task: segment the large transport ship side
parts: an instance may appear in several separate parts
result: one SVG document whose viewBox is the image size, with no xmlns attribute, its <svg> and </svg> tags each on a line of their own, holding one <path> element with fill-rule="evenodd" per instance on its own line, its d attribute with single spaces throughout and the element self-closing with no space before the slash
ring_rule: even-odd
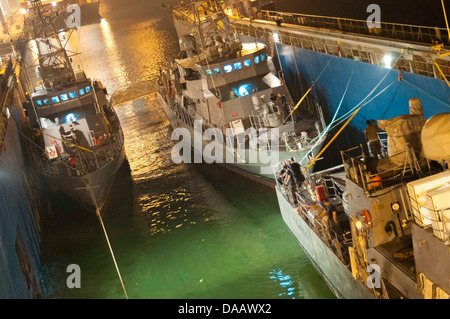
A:
<svg viewBox="0 0 450 319">
<path fill-rule="evenodd" d="M 39 298 L 44 297 L 40 273 L 41 262 L 40 253 L 40 208 L 37 175 L 31 171 L 31 167 L 27 162 L 27 156 L 28 150 L 25 146 L 25 141 L 19 130 L 27 124 L 26 115 L 22 106 L 26 90 L 17 80 L 16 76 L 23 81 L 24 74 L 19 72 L 20 66 L 14 67 L 14 62 L 10 61 L 3 65 L 0 76 L 0 206 L 0 299 L 16 299 Z"/>
<path fill-rule="evenodd" d="M 366 102 L 337 140 L 338 149 L 357 143 L 365 144 L 364 133 L 367 120 L 389 119 L 400 115 L 409 114 L 409 100 L 415 96 L 422 101 L 424 114 L 427 119 L 434 115 L 450 111 L 450 88 L 441 75 L 441 71 L 450 80 L 450 62 L 447 57 L 441 57 L 427 41 L 427 35 L 430 39 L 434 36 L 426 33 L 420 43 L 417 42 L 371 35 L 341 32 L 328 29 L 283 23 L 279 26 L 271 20 L 255 20 L 250 24 L 246 18 L 233 18 L 232 21 L 243 43 L 262 42 L 271 49 L 274 61 L 282 71 L 290 92 L 296 102 L 301 99 L 301 94 L 314 83 L 311 93 L 319 102 L 323 110 L 325 120 L 328 124 L 341 104 L 337 117 L 353 112 L 356 106 L 366 99 Z M 441 29 L 442 40 L 446 46 L 448 42 Z M 423 27 L 426 32 L 434 32 L 433 28 Z M 386 66 L 384 59 L 390 60 L 391 68 Z M 439 68 L 432 61 L 437 61 Z M 279 13 L 285 17 L 289 14 Z M 339 18 L 329 18 L 333 21 Z"/>
</svg>

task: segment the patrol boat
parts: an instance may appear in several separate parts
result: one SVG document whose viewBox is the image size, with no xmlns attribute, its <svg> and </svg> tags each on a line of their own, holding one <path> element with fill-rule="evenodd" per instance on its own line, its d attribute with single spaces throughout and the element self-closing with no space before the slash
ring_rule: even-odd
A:
<svg viewBox="0 0 450 319">
<path fill-rule="evenodd" d="M 438 114 L 425 121 L 420 100 L 413 98 L 410 102 L 410 114 L 387 120 L 379 120 L 377 125 L 388 133 L 388 156 L 378 159 L 366 155 L 361 145 L 341 152 L 343 164 L 308 176 L 308 186 L 295 194 L 299 204 L 293 204 L 283 186 L 277 185 L 276 192 L 283 219 L 316 269 L 324 279 L 334 294 L 340 298 L 401 298 L 450 299 L 450 203 L 448 199 L 450 195 L 450 146 L 449 142 L 450 126 L 450 113 Z M 328 220 L 328 214 L 323 214 L 319 204 L 326 199 L 334 206 L 337 220 L 341 230 Z"/>
<path fill-rule="evenodd" d="M 159 93 L 159 100 L 173 128 L 187 129 L 191 134 L 190 145 L 197 154 L 214 146 L 216 152 L 203 152 L 203 157 L 206 162 L 218 162 L 228 168 L 258 180 L 273 180 L 273 165 L 277 164 L 279 158 L 294 157 L 299 161 L 303 159 L 305 163 L 318 152 L 325 138 L 321 133 L 325 127 L 323 117 L 318 103 L 308 96 L 302 101 L 301 110 L 294 111 L 300 103 L 293 108 L 293 102 L 281 74 L 277 75 L 271 59 L 264 44 L 260 43 L 241 43 L 231 26 L 220 2 L 213 1 L 186 1 L 180 6 L 171 8 L 174 23 L 182 50 L 170 69 L 161 71 Z M 210 129 L 220 132 L 220 136 L 211 141 L 202 132 Z M 278 102 L 273 98 L 278 96 Z"/>
<path fill-rule="evenodd" d="M 36 69 L 36 86 L 26 107 L 30 121 L 35 131 L 34 138 L 39 150 L 35 155 L 35 160 L 41 173 L 48 182 L 61 190 L 84 207 L 101 211 L 107 200 L 116 172 L 124 161 L 125 153 L 123 134 L 118 117 L 107 99 L 107 91 L 100 81 L 91 81 L 80 68 L 76 73 L 72 65 L 72 59 L 61 42 L 68 41 L 63 32 L 57 32 L 52 23 L 52 15 L 44 11 L 40 1 L 32 1 L 34 38 L 38 51 L 39 65 Z"/>
</svg>

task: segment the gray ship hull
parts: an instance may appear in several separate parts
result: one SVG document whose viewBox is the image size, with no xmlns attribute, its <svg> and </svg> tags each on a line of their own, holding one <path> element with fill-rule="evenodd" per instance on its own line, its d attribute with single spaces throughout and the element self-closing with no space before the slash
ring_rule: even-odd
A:
<svg viewBox="0 0 450 319">
<path fill-rule="evenodd" d="M 89 179 L 95 201 L 100 211 L 104 209 L 116 175 L 117 171 L 121 166 L 125 158 L 125 146 L 122 149 L 112 161 L 95 171 L 87 175 L 76 177 L 61 176 L 61 177 L 45 175 L 44 176 L 47 181 L 58 188 L 79 204 L 89 210 L 95 211 L 95 204 L 94 204 L 90 193 L 86 187 L 86 179 Z"/>
<path fill-rule="evenodd" d="M 297 240 L 300 246 L 310 260 L 312 264 L 327 284 L 331 290 L 338 298 L 345 299 L 373 299 L 375 298 L 368 288 L 364 286 L 361 282 L 354 279 L 351 272 L 327 246 L 322 241 L 306 223 L 296 212 L 289 202 L 283 195 L 277 187 L 276 192 L 283 220 Z"/>
<path fill-rule="evenodd" d="M 279 159 L 277 163 L 249 163 L 236 158 L 234 163 L 225 163 L 220 163 L 222 166 L 246 177 L 257 181 L 267 185 L 273 186 L 275 185 L 274 168 L 273 166 L 282 160 L 286 160 L 294 156 L 298 160 L 304 157 L 309 149 L 305 150 L 295 151 L 281 151 L 276 153 L 274 157 Z M 186 128 L 190 133 L 193 138 L 194 135 L 194 130 L 192 126 L 188 125 L 180 119 L 178 117 L 163 97 L 158 93 L 159 101 L 173 129 L 180 128 Z M 259 158 L 258 156 L 259 151 L 247 149 L 245 151 L 245 158 Z M 231 147 L 224 146 L 223 149 L 224 158 L 228 158 L 226 153 L 229 153 L 229 157 L 233 158 L 235 155 Z M 315 153 L 320 151 L 323 141 L 317 146 Z M 210 143 L 210 141 L 202 141 L 203 147 L 204 147 Z M 312 165 L 309 170 L 313 172 L 314 165 Z M 192 139 L 191 143 L 191 147 L 194 142 Z M 239 157 L 244 159 L 244 156 Z"/>
</svg>

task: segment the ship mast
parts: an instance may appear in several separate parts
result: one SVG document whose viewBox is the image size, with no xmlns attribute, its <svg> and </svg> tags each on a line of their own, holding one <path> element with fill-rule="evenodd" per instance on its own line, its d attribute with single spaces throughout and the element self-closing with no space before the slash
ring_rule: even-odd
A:
<svg viewBox="0 0 450 319">
<path fill-rule="evenodd" d="M 210 47 L 217 47 L 224 43 L 228 43 L 233 40 L 234 33 L 230 26 L 228 19 L 219 1 L 213 0 L 198 1 L 193 0 L 173 9 L 173 14 L 178 36 L 181 39 L 186 36 L 193 36 L 198 44 L 198 54 L 204 53 L 207 57 L 209 55 Z"/>
<path fill-rule="evenodd" d="M 31 8 L 33 17 L 32 22 L 34 34 L 34 38 L 37 44 L 40 68 L 40 73 L 46 87 L 50 87 L 75 81 L 75 74 L 69 57 L 66 50 L 63 46 L 59 37 L 59 32 L 56 31 L 53 22 L 55 18 L 51 12 L 45 12 L 41 0 L 32 0 L 31 3 L 32 7 Z"/>
</svg>

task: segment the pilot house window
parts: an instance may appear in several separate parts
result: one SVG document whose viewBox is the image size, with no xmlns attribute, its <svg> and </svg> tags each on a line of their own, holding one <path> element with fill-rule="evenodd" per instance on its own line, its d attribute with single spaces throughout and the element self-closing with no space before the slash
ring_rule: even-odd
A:
<svg viewBox="0 0 450 319">
<path fill-rule="evenodd" d="M 229 64 L 230 65 L 226 65 L 223 67 L 225 72 L 228 73 L 232 72 L 233 70 L 233 66 Z"/>
</svg>

